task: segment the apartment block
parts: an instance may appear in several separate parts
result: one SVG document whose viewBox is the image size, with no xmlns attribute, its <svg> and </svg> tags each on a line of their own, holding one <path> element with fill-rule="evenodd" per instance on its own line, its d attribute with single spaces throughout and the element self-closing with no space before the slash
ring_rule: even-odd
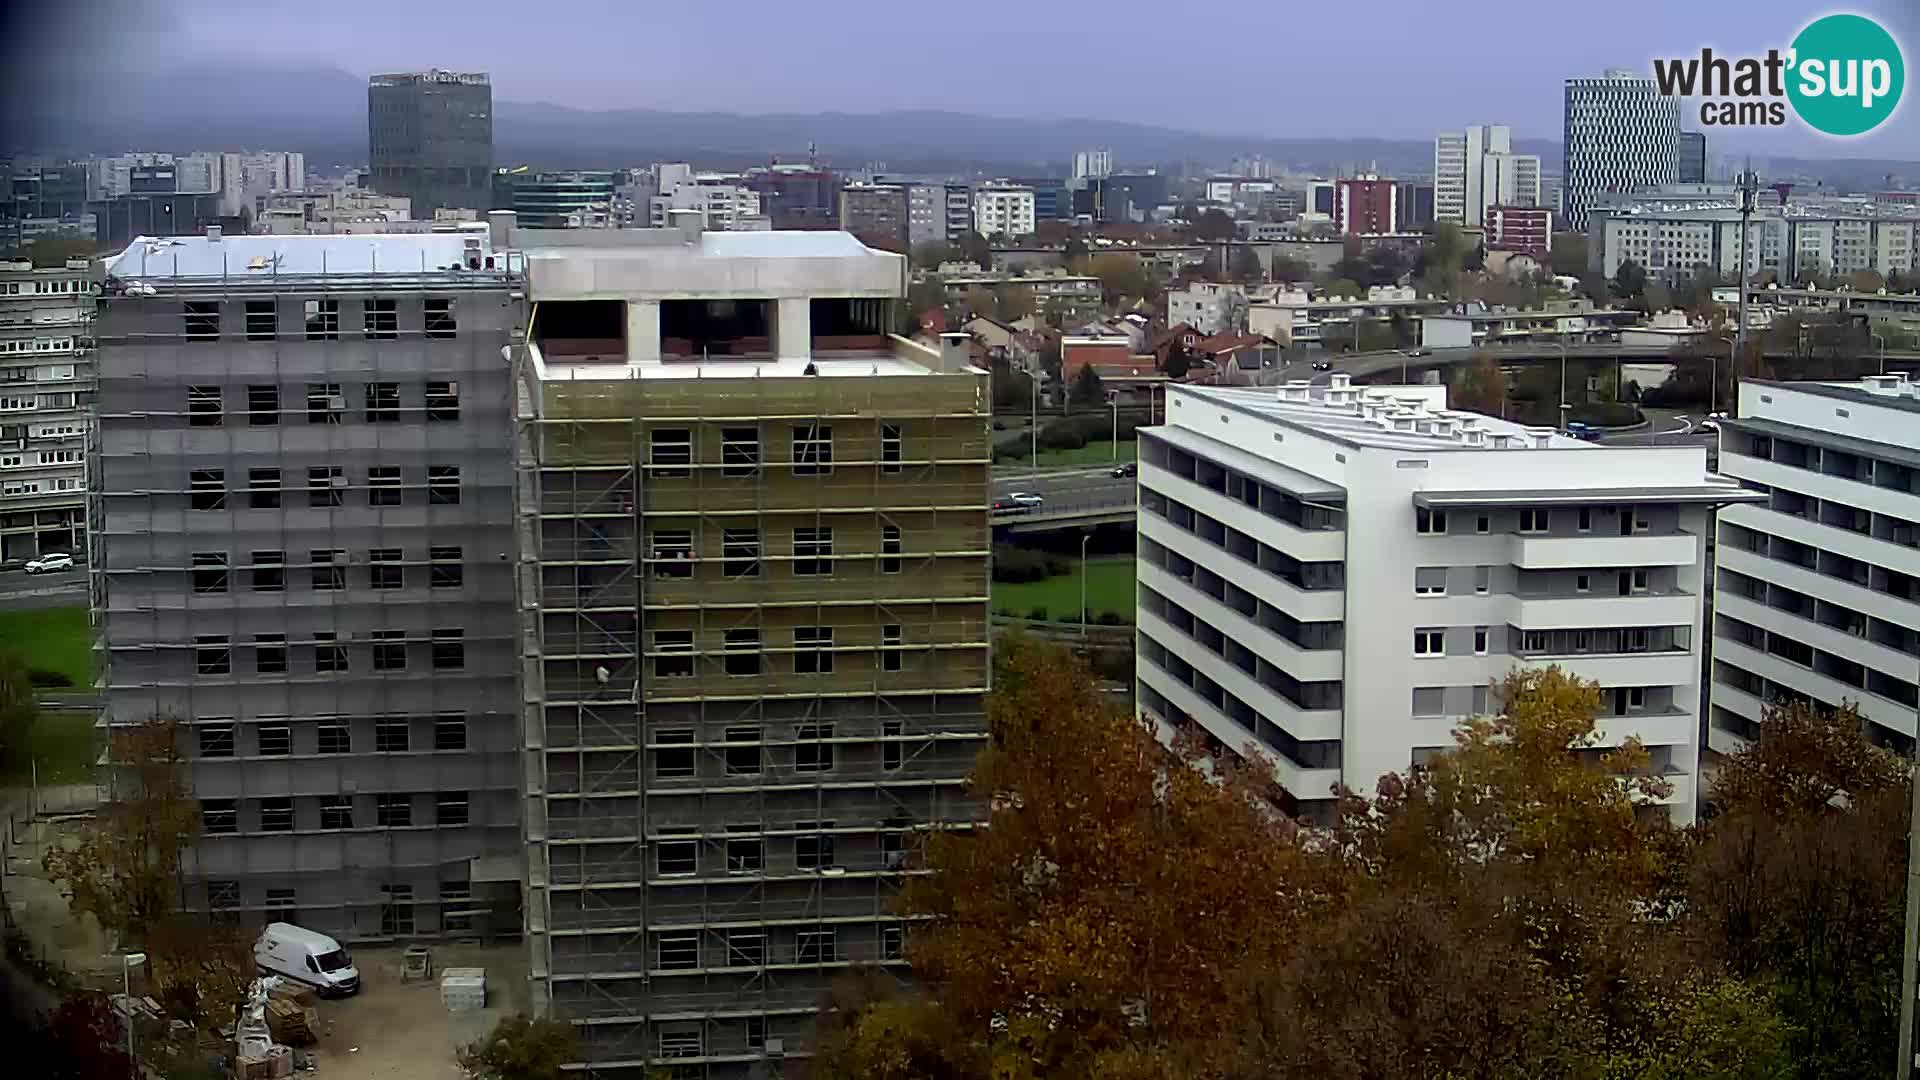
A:
<svg viewBox="0 0 1920 1080">
<path fill-rule="evenodd" d="M 1539 157 L 1513 153 L 1510 128 L 1502 125 L 1476 125 L 1459 132 L 1444 132 L 1435 139 L 1434 178 L 1434 219 L 1467 226 L 1482 226 L 1489 206 L 1535 207 L 1541 205 L 1541 174 Z"/>
<path fill-rule="evenodd" d="M 252 920 L 285 919 L 353 941 L 520 931 L 520 805 L 508 364 L 503 356 L 525 319 L 506 257 L 481 230 L 408 236 L 142 237 L 108 262 L 99 336 L 98 438 L 91 470 L 92 596 L 104 674 L 103 726 L 111 733 L 161 715 L 179 720 L 203 833 L 186 866 L 185 907 Z"/>
<path fill-rule="evenodd" d="M 1920 385 L 1892 374 L 1850 383 L 1742 382 L 1737 418 L 1723 423 L 1718 467 L 1756 495 L 1757 502 L 1726 508 L 1718 526 L 1709 748 L 1729 753 L 1755 740 L 1767 705 L 1797 698 L 1829 707 L 1854 702 L 1873 740 L 1907 752 L 1914 738 L 1920 661 Z"/>
<path fill-rule="evenodd" d="M 86 450 L 94 383 L 93 325 L 98 291 L 89 260 L 82 258 L 58 268 L 34 268 L 28 260 L 0 262 L 0 559 L 17 560 L 54 552 L 84 553 L 86 546 Z"/>
<path fill-rule="evenodd" d="M 1851 206 L 1770 207 L 1757 211 L 1749 221 L 1745 263 L 1749 275 L 1770 269 L 1790 281 L 1813 275 L 1839 278 L 1858 271 L 1907 275 L 1920 265 L 1920 213 L 1909 207 L 1867 205 L 1862 202 Z M 1624 261 L 1634 261 L 1656 279 L 1674 280 L 1691 276 L 1702 264 L 1724 276 L 1737 276 L 1742 264 L 1740 211 L 1727 203 L 1669 207 L 1652 198 L 1642 204 L 1590 209 L 1589 242 L 1603 272 L 1612 275 Z"/>
<path fill-rule="evenodd" d="M 973 230 L 985 237 L 1003 236 L 1017 238 L 1033 235 L 1036 223 L 1036 204 L 1034 190 L 1026 187 L 999 185 L 984 185 L 975 189 L 973 195 Z"/>
<path fill-rule="evenodd" d="M 1708 473 L 1703 447 L 1597 447 L 1553 432 L 1447 409 L 1444 386 L 1357 387 L 1337 372 L 1325 387 L 1295 381 L 1276 389 L 1170 387 L 1166 426 L 1140 431 L 1137 682 L 1140 707 L 1167 731 L 1194 723 L 1223 751 L 1255 747 L 1271 761 L 1297 812 L 1328 821 L 1336 784 L 1371 792 L 1378 778 L 1448 746 L 1459 719 L 1489 710 L 1488 685 L 1518 667 L 1555 665 L 1603 687 L 1600 746 L 1638 737 L 1673 790 L 1663 801 L 1677 822 L 1693 818 L 1700 723 L 1706 537 L 1714 507 L 1760 497 Z"/>
<path fill-rule="evenodd" d="M 597 1076 L 779 1076 L 812 1051 L 814 1017 L 830 980 L 857 967 L 904 978 L 905 925 L 892 904 L 921 836 L 977 820 L 962 781 L 982 745 L 988 672 L 988 488 L 990 400 L 985 372 L 967 367 L 965 334 L 931 350 L 887 333 L 908 282 L 905 257 L 871 250 L 843 232 L 527 234 L 532 335 L 515 362 L 517 585 L 526 777 L 527 938 L 536 1007 L 579 1025 L 587 1067 Z"/>
</svg>

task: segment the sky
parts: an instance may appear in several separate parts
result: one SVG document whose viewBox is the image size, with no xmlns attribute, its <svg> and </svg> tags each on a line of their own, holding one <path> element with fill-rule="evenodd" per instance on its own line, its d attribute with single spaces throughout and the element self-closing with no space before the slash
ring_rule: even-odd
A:
<svg viewBox="0 0 1920 1080">
<path fill-rule="evenodd" d="M 759 113 L 933 108 L 1003 116 L 1040 114 L 1132 121 L 1207 133 L 1256 136 L 1430 138 L 1435 131 L 1475 123 L 1508 123 L 1519 137 L 1559 138 L 1562 78 L 1617 66 L 1649 71 L 1653 57 L 1695 55 L 1704 44 L 1739 56 L 1785 46 L 1805 22 L 1830 11 L 1850 10 L 1878 18 L 1902 40 L 1910 67 L 1920 60 L 1920 0 L 1853 0 L 1849 8 L 1776 0 L 1611 0 L 1595 6 L 1547 0 L 1372 0 L 1351 4 L 1277 0 L 1111 0 L 1097 4 L 1048 4 L 1022 0 L 977 0 L 958 6 L 913 0 L 572 0 L 556 5 L 517 0 L 404 0 L 376 6 L 257 0 L 63 0 L 7 7 L 8 59 L 82 61 L 103 70 L 159 57 L 210 63 L 230 56 L 355 73 L 435 67 L 491 72 L 497 98 L 587 107 Z M 1833 141 L 1800 128 L 1750 129 L 1711 143 L 1756 154 L 1920 159 L 1920 105 L 1908 100 L 1893 119 L 1866 137 Z"/>
</svg>

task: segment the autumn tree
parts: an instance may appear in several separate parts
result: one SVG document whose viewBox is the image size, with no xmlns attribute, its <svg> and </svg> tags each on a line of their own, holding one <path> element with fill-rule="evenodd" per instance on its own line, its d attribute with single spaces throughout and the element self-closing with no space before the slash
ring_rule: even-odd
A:
<svg viewBox="0 0 1920 1080">
<path fill-rule="evenodd" d="M 1273 281 L 1293 284 L 1312 281 L 1313 269 L 1305 260 L 1276 254 L 1272 260 L 1269 276 Z"/>
<path fill-rule="evenodd" d="M 976 231 L 969 231 L 960 239 L 959 248 L 963 260 L 975 263 L 983 271 L 993 269 L 992 249 L 989 240 Z"/>
<path fill-rule="evenodd" d="M 475 1080 L 560 1080 L 566 1065 L 580 1057 L 579 1041 L 574 1025 L 563 1020 L 536 1018 L 522 1014 L 503 1017 L 487 1035 L 456 1052 L 457 1063 Z"/>
<path fill-rule="evenodd" d="M 1188 232 L 1194 239 L 1204 241 L 1223 241 L 1232 239 L 1235 235 L 1236 228 L 1233 218 L 1222 210 L 1215 208 L 1210 208 L 1200 213 L 1197 220 L 1190 221 Z"/>
<path fill-rule="evenodd" d="M 1648 279 L 1645 270 L 1636 261 L 1629 259 L 1622 262 L 1617 269 L 1612 281 L 1613 292 L 1620 297 L 1630 299 L 1639 297 L 1644 290 Z"/>
<path fill-rule="evenodd" d="M 1449 407 L 1476 412 L 1493 417 L 1505 417 L 1508 405 L 1508 378 L 1492 354 L 1481 353 L 1474 356 L 1455 374 L 1448 398 Z"/>
<path fill-rule="evenodd" d="M 96 1080 L 131 1076 L 132 1068 L 121 1027 L 105 994 L 89 990 L 67 995 L 38 1026 L 27 1030 L 22 1037 L 10 1040 L 8 1050 L 17 1075 L 44 1080 Z"/>
<path fill-rule="evenodd" d="M 1553 233 L 1550 241 L 1549 260 L 1550 269 L 1556 275 L 1579 278 L 1588 272 L 1588 241 L 1585 234 L 1574 232 Z"/>
<path fill-rule="evenodd" d="M 1073 379 L 1069 389 L 1071 403 L 1076 406 L 1091 407 L 1104 404 L 1105 398 L 1102 380 L 1091 364 L 1080 366 Z"/>
<path fill-rule="evenodd" d="M 1116 304 L 1123 298 L 1139 298 L 1144 296 L 1152 284 L 1145 268 L 1136 256 L 1119 252 L 1107 252 L 1093 256 L 1088 262 L 1088 272 L 1100 280 L 1105 303 Z"/>
</svg>

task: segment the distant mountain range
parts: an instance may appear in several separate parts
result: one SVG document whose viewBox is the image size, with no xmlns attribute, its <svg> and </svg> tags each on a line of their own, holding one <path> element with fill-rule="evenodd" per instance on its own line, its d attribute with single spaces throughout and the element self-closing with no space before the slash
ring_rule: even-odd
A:
<svg viewBox="0 0 1920 1080">
<path fill-rule="evenodd" d="M 626 167 L 661 160 L 687 160 L 719 168 L 804 159 L 812 142 L 824 162 L 845 169 L 883 160 L 891 171 L 998 175 L 1058 174 L 1077 148 L 1105 147 L 1127 166 L 1223 163 L 1256 154 L 1278 164 L 1319 172 L 1377 166 L 1384 172 L 1430 170 L 1432 147 L 1426 140 L 1230 137 L 1106 120 L 1049 117 L 1003 118 L 934 111 L 739 115 L 630 109 L 593 110 L 542 103 L 495 100 L 495 161 L 558 168 Z M 362 162 L 366 156 L 365 78 L 337 69 L 250 69 L 225 63 L 195 68 L 122 74 L 108 84 L 93 79 L 72 89 L 42 88 L 10 122 L 4 139 L 13 149 L 78 155 L 138 149 L 302 149 L 313 166 Z M 1886 173 L 1920 174 L 1912 163 L 1870 160 L 1812 161 L 1772 158 L 1775 171 L 1804 171 L 1831 184 L 1877 186 Z M 1555 140 L 1515 140 L 1556 172 L 1561 149 Z"/>
</svg>

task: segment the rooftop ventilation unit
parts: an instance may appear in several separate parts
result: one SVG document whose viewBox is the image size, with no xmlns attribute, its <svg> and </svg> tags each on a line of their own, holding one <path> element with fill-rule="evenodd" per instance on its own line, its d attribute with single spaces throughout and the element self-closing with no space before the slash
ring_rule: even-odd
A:
<svg viewBox="0 0 1920 1080">
<path fill-rule="evenodd" d="M 1900 396 L 1906 380 L 1903 375 L 1896 374 L 1868 375 L 1863 380 L 1867 392 L 1879 396 Z"/>
</svg>

